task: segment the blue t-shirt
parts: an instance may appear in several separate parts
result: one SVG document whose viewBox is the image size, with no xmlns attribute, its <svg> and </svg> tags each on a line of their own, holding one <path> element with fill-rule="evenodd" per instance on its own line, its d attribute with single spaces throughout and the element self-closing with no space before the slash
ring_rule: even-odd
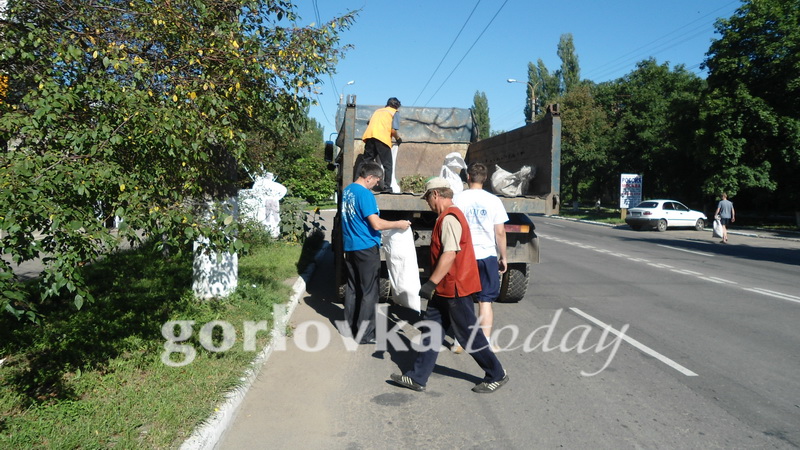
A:
<svg viewBox="0 0 800 450">
<path fill-rule="evenodd" d="M 381 235 L 379 231 L 372 229 L 366 219 L 370 215 L 379 213 L 374 194 L 360 184 L 352 183 L 343 190 L 342 197 L 342 210 L 341 225 L 345 251 L 354 251 L 367 249 L 379 245 Z"/>
</svg>

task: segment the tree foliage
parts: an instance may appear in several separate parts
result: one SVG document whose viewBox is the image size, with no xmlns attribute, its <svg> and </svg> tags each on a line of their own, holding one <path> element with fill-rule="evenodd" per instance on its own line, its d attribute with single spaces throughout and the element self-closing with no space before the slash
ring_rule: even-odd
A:
<svg viewBox="0 0 800 450">
<path fill-rule="evenodd" d="M 297 131 L 296 138 L 288 140 L 282 144 L 272 160 L 268 162 L 268 166 L 278 177 L 280 182 L 288 188 L 288 195 L 300 198 L 314 205 L 331 199 L 336 187 L 335 172 L 328 169 L 324 156 L 323 128 L 316 120 L 305 118 Z"/>
<path fill-rule="evenodd" d="M 476 91 L 473 100 L 473 115 L 478 131 L 478 139 L 481 140 L 490 137 L 491 127 L 490 121 L 488 100 L 485 93 L 481 91 Z"/>
<path fill-rule="evenodd" d="M 588 83 L 576 87 L 559 98 L 562 121 L 562 158 L 561 162 L 562 194 L 563 198 L 578 200 L 589 194 L 598 198 L 600 189 L 595 183 L 603 174 L 602 168 L 607 160 L 610 149 L 607 143 L 608 125 L 605 111 L 596 101 L 591 87 Z"/>
<path fill-rule="evenodd" d="M 315 27 L 297 27 L 293 4 L 280 0 L 180 0 L 165 2 L 106 0 L 18 0 L 10 3 L 0 31 L 6 42 L 15 42 L 0 51 L 0 71 L 9 75 L 9 94 L 0 107 L 0 143 L 6 144 L 0 156 L 0 228 L 3 232 L 0 249 L 17 263 L 44 256 L 45 271 L 39 285 L 42 301 L 67 293 L 76 309 L 91 298 L 77 269 L 117 245 L 116 238 L 103 224 L 114 215 L 124 219 L 118 235 L 135 242 L 143 234 L 163 237 L 165 245 L 178 249 L 202 235 L 210 238 L 213 245 L 237 251 L 242 245 L 232 237 L 236 222 L 227 214 L 205 210 L 206 202 L 233 194 L 237 177 L 249 164 L 248 137 L 258 133 L 273 141 L 290 138 L 293 125 L 302 115 L 313 86 L 333 67 L 344 48 L 338 45 L 338 33 L 352 23 L 353 15 L 346 15 Z M 3 262 L 0 274 L 1 307 L 12 313 L 33 315 L 34 305 L 25 303 L 9 264 Z"/>
<path fill-rule="evenodd" d="M 611 120 L 609 141 L 613 164 L 610 169 L 618 173 L 639 173 L 644 175 L 644 196 L 670 196 L 682 198 L 697 198 L 700 193 L 698 185 L 702 177 L 697 163 L 695 137 L 700 125 L 697 119 L 699 99 L 705 86 L 704 81 L 681 66 L 671 69 L 667 63 L 659 64 L 654 59 L 638 62 L 635 70 L 621 79 L 611 84 L 611 89 L 606 91 L 605 98 L 608 113 Z"/>
<path fill-rule="evenodd" d="M 575 51 L 573 37 L 571 33 L 561 35 L 557 49 L 557 54 L 562 62 L 561 67 L 557 74 L 561 81 L 561 90 L 565 93 L 569 92 L 574 88 L 578 86 L 581 81 L 580 76 L 580 69 L 577 55 Z"/>
<path fill-rule="evenodd" d="M 795 204 L 800 200 L 800 177 L 796 176 L 800 168 L 800 25 L 800 1 L 750 0 L 744 2 L 732 17 L 717 21 L 716 30 L 722 36 L 711 44 L 705 64 L 709 72 L 708 80 L 709 88 L 702 105 L 703 130 L 701 134 L 704 149 L 703 166 L 709 174 L 704 188 L 710 194 L 726 191 L 734 195 L 742 189 L 766 193 L 780 190 L 782 200 Z"/>
</svg>

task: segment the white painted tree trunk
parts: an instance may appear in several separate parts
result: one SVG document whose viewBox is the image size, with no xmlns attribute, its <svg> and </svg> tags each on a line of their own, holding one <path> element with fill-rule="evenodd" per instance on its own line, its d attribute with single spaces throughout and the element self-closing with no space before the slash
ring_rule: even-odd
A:
<svg viewBox="0 0 800 450">
<path fill-rule="evenodd" d="M 201 250 L 208 241 L 204 236 L 195 241 L 193 248 L 194 252 L 193 271 L 193 291 L 196 297 L 202 299 L 225 298 L 235 291 L 238 285 L 238 254 L 226 252 L 222 253 L 211 251 L 206 252 Z M 235 219 L 238 215 L 238 203 L 236 197 L 232 197 L 222 204 L 222 209 L 229 214 L 233 214 Z M 208 210 L 210 215 L 215 206 L 209 202 Z"/>
</svg>

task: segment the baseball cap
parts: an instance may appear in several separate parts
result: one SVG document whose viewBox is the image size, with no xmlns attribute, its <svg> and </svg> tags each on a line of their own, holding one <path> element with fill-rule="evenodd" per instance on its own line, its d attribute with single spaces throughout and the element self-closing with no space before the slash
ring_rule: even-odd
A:
<svg viewBox="0 0 800 450">
<path fill-rule="evenodd" d="M 438 177 L 433 177 L 426 182 L 425 187 L 426 191 L 423 195 L 423 199 L 426 199 L 432 190 L 438 188 L 451 188 L 450 184 L 445 178 L 436 176 Z"/>
</svg>

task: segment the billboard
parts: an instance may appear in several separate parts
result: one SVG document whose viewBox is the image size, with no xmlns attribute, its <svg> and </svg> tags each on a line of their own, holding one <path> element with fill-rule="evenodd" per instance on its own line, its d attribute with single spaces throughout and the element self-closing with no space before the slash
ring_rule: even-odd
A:
<svg viewBox="0 0 800 450">
<path fill-rule="evenodd" d="M 636 174 L 621 174 L 620 189 L 620 208 L 625 209 L 634 207 L 642 201 L 642 193 L 643 179 L 642 175 Z"/>
</svg>

